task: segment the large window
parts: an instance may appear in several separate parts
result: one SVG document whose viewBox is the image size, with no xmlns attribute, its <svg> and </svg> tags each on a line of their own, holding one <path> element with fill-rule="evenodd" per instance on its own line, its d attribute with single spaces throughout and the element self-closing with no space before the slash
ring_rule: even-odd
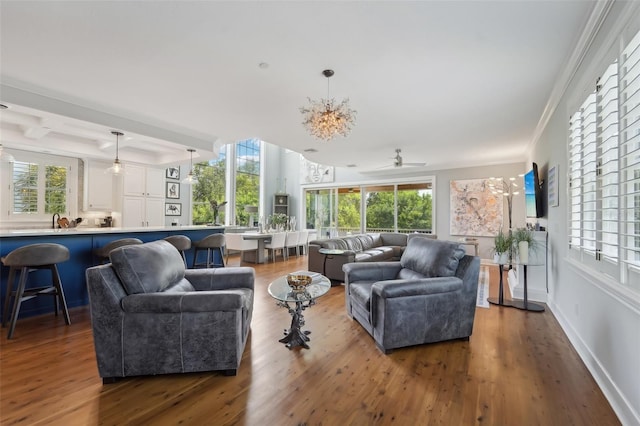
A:
<svg viewBox="0 0 640 426">
<path fill-rule="evenodd" d="M 260 154 L 261 142 L 255 138 L 236 143 L 236 162 L 235 185 L 235 210 L 236 224 L 253 226 L 253 224 L 249 224 L 249 219 L 252 214 L 251 209 L 246 209 L 247 206 L 255 207 L 259 207 L 260 191 Z"/>
<path fill-rule="evenodd" d="M 638 33 L 622 52 L 618 60 L 609 66 L 598 80 L 595 90 L 584 101 L 578 110 L 572 115 L 569 126 L 569 236 L 570 252 L 573 257 L 598 271 L 611 276 L 636 291 L 640 293 L 640 33 Z"/>
<path fill-rule="evenodd" d="M 305 197 L 306 201 L 307 227 L 318 230 L 318 235 L 323 237 L 363 232 L 379 232 L 383 231 L 432 233 L 433 220 L 433 195 L 431 182 L 406 183 L 354 186 L 323 189 L 307 189 Z"/>
<path fill-rule="evenodd" d="M 220 151 L 219 157 L 215 160 L 195 164 L 194 168 L 194 172 L 198 182 L 193 186 L 192 201 L 192 219 L 194 224 L 217 223 L 225 224 L 225 207 L 219 208 L 215 208 L 225 201 L 226 185 L 226 151 L 224 146 Z M 213 217 L 217 214 L 217 218 Z"/>
<path fill-rule="evenodd" d="M 48 220 L 52 215 L 57 213 L 63 216 L 71 216 L 76 212 L 77 206 L 76 197 L 77 161 L 71 158 L 16 151 L 13 154 L 15 158 L 15 162 L 2 164 L 2 177 L 10 182 L 8 187 L 11 197 L 3 197 L 2 204 L 3 219 L 12 221 L 27 220 Z"/>
</svg>

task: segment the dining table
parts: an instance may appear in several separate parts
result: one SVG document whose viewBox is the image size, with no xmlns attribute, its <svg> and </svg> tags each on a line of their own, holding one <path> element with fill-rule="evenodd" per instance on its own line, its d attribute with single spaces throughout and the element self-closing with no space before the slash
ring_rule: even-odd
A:
<svg viewBox="0 0 640 426">
<path fill-rule="evenodd" d="M 257 240 L 257 248 L 256 252 L 250 251 L 246 251 L 242 253 L 242 260 L 248 262 L 260 264 L 265 263 L 265 244 L 271 240 L 271 234 L 267 233 L 251 232 L 246 232 L 242 234 L 244 240 Z"/>
</svg>

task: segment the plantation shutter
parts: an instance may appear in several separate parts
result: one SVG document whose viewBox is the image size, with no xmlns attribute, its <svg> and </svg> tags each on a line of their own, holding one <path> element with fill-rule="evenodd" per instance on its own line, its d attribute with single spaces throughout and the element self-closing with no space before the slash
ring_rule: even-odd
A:
<svg viewBox="0 0 640 426">
<path fill-rule="evenodd" d="M 620 160 L 622 203 L 620 215 L 621 255 L 622 261 L 627 268 L 631 266 L 640 267 L 640 33 L 638 33 L 623 51 L 620 63 Z M 627 279 L 635 288 L 640 289 L 640 279 Z M 634 273 L 633 270 L 626 269 L 624 273 Z"/>
<path fill-rule="evenodd" d="M 596 250 L 597 216 L 597 155 L 596 94 L 592 93 L 588 97 L 582 107 L 582 186 L 581 190 L 582 196 L 582 247 L 586 253 L 595 255 Z"/>
<path fill-rule="evenodd" d="M 598 249 L 600 260 L 605 259 L 617 263 L 618 257 L 618 181 L 619 177 L 618 144 L 618 71 L 617 62 L 609 66 L 599 81 L 597 93 L 598 144 L 597 148 L 598 162 L 598 183 L 599 201 L 598 218 L 601 225 L 598 240 Z"/>
</svg>

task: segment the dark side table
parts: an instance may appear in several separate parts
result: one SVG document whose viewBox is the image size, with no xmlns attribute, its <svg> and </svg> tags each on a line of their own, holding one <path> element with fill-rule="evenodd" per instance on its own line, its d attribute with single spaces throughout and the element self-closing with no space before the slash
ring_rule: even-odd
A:
<svg viewBox="0 0 640 426">
<path fill-rule="evenodd" d="M 326 264 L 327 258 L 328 258 L 333 255 L 341 255 L 345 253 L 345 250 L 337 249 L 328 249 L 322 248 L 318 250 L 319 253 L 324 255 L 323 270 L 323 275 L 326 276 Z"/>
<path fill-rule="evenodd" d="M 492 304 L 500 306 L 511 307 L 523 310 L 535 312 L 541 312 L 545 311 L 545 307 L 541 304 L 528 301 L 527 276 L 527 264 L 522 264 L 524 277 L 524 296 L 522 301 L 516 300 L 505 301 L 503 294 L 503 264 L 498 264 L 500 276 L 499 285 L 499 294 L 498 298 L 487 298 L 487 301 Z"/>
</svg>

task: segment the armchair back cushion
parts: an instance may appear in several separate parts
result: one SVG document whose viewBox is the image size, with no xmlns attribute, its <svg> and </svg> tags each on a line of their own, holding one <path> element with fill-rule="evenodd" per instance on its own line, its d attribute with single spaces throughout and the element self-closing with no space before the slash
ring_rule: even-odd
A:
<svg viewBox="0 0 640 426">
<path fill-rule="evenodd" d="M 455 275 L 459 262 L 466 254 L 464 248 L 459 244 L 450 241 L 429 239 L 425 238 L 414 238 L 409 241 L 400 261 L 402 268 L 416 272 L 427 278 L 436 277 L 450 277 Z M 404 280 L 412 276 L 401 276 Z M 408 272 L 402 273 L 401 271 L 401 275 L 409 274 Z"/>
<path fill-rule="evenodd" d="M 142 245 L 132 245 L 123 247 L 110 253 L 110 259 L 113 267 L 128 295 L 134 294 L 164 292 L 181 292 L 194 291 L 193 287 L 185 278 L 185 271 L 184 262 L 178 251 L 168 242 L 163 240 L 159 240 Z"/>
</svg>

